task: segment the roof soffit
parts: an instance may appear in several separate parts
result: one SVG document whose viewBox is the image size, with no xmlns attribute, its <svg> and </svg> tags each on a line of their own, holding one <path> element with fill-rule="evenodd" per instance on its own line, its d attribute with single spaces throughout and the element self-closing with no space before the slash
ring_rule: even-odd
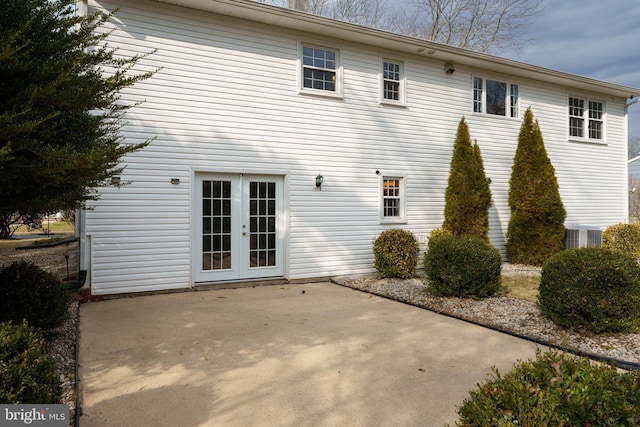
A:
<svg viewBox="0 0 640 427">
<path fill-rule="evenodd" d="M 589 78 L 491 55 L 371 28 L 327 18 L 291 9 L 273 6 L 250 0 L 152 0 L 157 2 L 175 5 L 290 29 L 378 47 L 448 62 L 473 68 L 502 73 L 542 81 L 580 90 L 627 98 L 640 97 L 640 89 Z"/>
</svg>

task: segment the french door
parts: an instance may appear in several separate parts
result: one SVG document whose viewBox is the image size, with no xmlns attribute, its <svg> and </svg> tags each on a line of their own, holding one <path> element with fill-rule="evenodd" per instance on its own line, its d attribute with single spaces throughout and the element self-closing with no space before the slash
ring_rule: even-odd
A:
<svg viewBox="0 0 640 427">
<path fill-rule="evenodd" d="M 209 282 L 257 278 L 278 277 L 283 275 L 283 238 L 284 234 L 283 209 L 283 178 L 278 176 L 235 174 L 197 174 L 195 182 L 196 188 L 195 201 L 193 265 L 195 282 Z"/>
</svg>

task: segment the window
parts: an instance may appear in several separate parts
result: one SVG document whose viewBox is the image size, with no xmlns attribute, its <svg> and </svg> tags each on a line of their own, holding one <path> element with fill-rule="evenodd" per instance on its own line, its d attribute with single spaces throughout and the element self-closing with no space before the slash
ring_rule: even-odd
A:
<svg viewBox="0 0 640 427">
<path fill-rule="evenodd" d="M 302 90 L 321 91 L 328 94 L 339 94 L 340 89 L 339 84 L 339 67 L 338 63 L 339 55 L 338 50 L 302 45 Z"/>
<path fill-rule="evenodd" d="M 473 112 L 509 117 L 519 117 L 518 104 L 519 98 L 518 85 L 478 77 L 474 77 L 473 82 Z"/>
<path fill-rule="evenodd" d="M 573 97 L 569 97 L 569 136 L 573 138 L 596 140 L 604 140 L 604 103 L 583 98 Z"/>
<path fill-rule="evenodd" d="M 400 103 L 404 103 L 404 87 L 403 66 L 402 62 L 394 61 L 382 60 L 382 102 Z"/>
<path fill-rule="evenodd" d="M 382 220 L 386 222 L 403 221 L 404 219 L 404 183 L 402 177 L 382 177 Z"/>
</svg>

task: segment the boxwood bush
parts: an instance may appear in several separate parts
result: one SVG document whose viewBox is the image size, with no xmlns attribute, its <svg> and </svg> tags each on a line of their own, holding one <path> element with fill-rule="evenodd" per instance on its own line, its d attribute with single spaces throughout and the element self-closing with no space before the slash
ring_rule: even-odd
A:
<svg viewBox="0 0 640 427">
<path fill-rule="evenodd" d="M 380 277 L 385 278 L 409 278 L 414 276 L 419 254 L 419 244 L 414 234 L 409 231 L 398 229 L 391 229 L 383 231 L 373 242 L 374 265 Z"/>
<path fill-rule="evenodd" d="M 557 324 L 565 327 L 581 325 L 597 333 L 606 332 L 634 332 L 640 327 L 640 265 L 633 259 L 621 253 L 598 247 L 588 247 L 561 252 L 555 255 L 546 262 L 542 269 L 539 290 L 539 308 Z"/>
<path fill-rule="evenodd" d="M 12 321 L 19 324 L 24 318 L 32 326 L 47 332 L 59 327 L 67 318 L 71 297 L 70 293 L 56 276 L 43 270 L 39 267 L 31 263 L 20 261 L 11 264 L 0 269 L 0 321 Z"/>
<path fill-rule="evenodd" d="M 621 223 L 608 227 L 602 234 L 602 246 L 613 251 L 625 254 L 637 260 L 640 259 L 640 224 L 625 224 Z"/>
<path fill-rule="evenodd" d="M 502 375 L 494 368 L 493 378 L 478 385 L 458 409 L 460 418 L 456 425 L 464 426 L 640 426 L 640 371 L 622 373 L 608 365 L 593 363 L 589 359 L 578 358 L 556 351 L 542 352 L 538 349 L 536 359 L 518 363 L 509 373 Z"/>
<path fill-rule="evenodd" d="M 60 379 L 56 371 L 56 361 L 46 353 L 44 340 L 40 334 L 25 321 L 16 325 L 9 322 L 0 323 L 0 404 L 31 404 L 38 403 L 57 404 L 62 402 L 63 391 Z"/>
<path fill-rule="evenodd" d="M 499 250 L 495 248 L 480 238 L 468 236 L 455 236 L 444 233 L 430 239 L 427 252 L 424 257 L 424 265 L 429 287 L 438 295 L 444 296 L 475 297 L 484 298 L 492 295 L 500 289 L 501 267 L 501 256 Z"/>
</svg>

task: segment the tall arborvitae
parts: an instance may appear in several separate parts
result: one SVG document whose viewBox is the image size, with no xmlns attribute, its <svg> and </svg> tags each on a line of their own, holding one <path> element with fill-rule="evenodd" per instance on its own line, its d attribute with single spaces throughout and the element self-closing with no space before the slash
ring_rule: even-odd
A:
<svg viewBox="0 0 640 427">
<path fill-rule="evenodd" d="M 445 197 L 445 204 L 443 228 L 450 231 L 454 235 L 469 235 L 481 238 L 488 242 L 488 213 L 491 203 L 491 194 L 488 180 L 485 174 L 480 149 L 477 142 L 472 146 L 468 127 L 463 116 L 459 124 L 450 165 L 450 172 Z"/>
<path fill-rule="evenodd" d="M 511 214 L 508 228 L 506 249 L 508 260 L 513 263 L 536 265 L 541 265 L 551 256 L 561 250 L 564 233 L 564 222 L 566 214 L 560 195 L 554 168 L 551 163 L 546 151 L 541 131 L 538 122 L 534 120 L 531 108 L 526 111 L 520 133 L 510 180 L 509 203 Z"/>
</svg>

